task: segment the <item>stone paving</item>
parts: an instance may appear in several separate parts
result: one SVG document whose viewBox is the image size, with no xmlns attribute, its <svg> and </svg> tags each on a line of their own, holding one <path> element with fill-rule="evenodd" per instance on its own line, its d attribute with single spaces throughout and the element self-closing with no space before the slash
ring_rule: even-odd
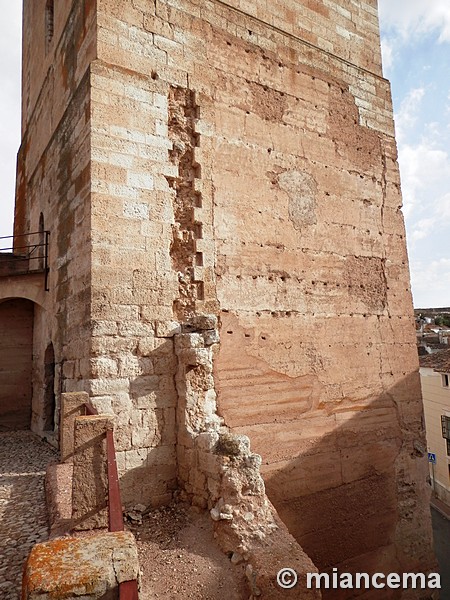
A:
<svg viewBox="0 0 450 600">
<path fill-rule="evenodd" d="M 17 600 L 20 595 L 22 570 L 23 564 L 32 546 L 36 543 L 47 539 L 48 530 L 44 490 L 44 480 L 45 470 L 48 464 L 57 460 L 56 451 L 29 431 L 0 433 L 0 599 L 5 600 Z"/>
</svg>

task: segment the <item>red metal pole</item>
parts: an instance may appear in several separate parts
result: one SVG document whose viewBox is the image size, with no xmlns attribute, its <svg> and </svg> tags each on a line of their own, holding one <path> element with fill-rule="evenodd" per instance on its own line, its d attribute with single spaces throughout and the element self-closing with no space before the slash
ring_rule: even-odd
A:
<svg viewBox="0 0 450 600">
<path fill-rule="evenodd" d="M 113 434 L 113 430 L 107 430 L 107 457 L 108 479 L 108 494 L 109 516 L 109 530 L 113 532 L 116 531 L 122 531 L 124 530 L 122 509 L 118 476 L 114 443 Z"/>
</svg>

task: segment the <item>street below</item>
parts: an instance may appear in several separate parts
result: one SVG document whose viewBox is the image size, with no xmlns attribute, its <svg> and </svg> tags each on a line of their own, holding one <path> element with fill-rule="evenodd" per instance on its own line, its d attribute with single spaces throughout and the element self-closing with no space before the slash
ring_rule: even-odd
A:
<svg viewBox="0 0 450 600">
<path fill-rule="evenodd" d="M 431 511 L 434 537 L 434 546 L 440 569 L 442 588 L 440 594 L 440 600 L 450 600 L 450 522 L 436 510 L 432 507 Z"/>
</svg>

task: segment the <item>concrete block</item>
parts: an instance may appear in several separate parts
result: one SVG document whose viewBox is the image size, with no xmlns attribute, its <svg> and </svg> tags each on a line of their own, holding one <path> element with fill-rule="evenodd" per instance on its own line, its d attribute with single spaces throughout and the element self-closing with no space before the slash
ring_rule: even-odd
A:
<svg viewBox="0 0 450 600">
<path fill-rule="evenodd" d="M 107 429 L 113 429 L 113 419 L 104 415 L 95 416 L 84 416 L 75 418 L 74 438 L 72 497 L 72 516 L 74 529 L 85 530 L 108 527 L 108 520 L 107 502 L 108 496 L 107 458 L 106 435 Z"/>
<path fill-rule="evenodd" d="M 84 404 L 89 401 L 89 395 L 85 392 L 69 392 L 61 394 L 60 432 L 60 450 L 62 462 L 72 462 L 73 458 L 74 444 L 74 427 L 76 418 L 85 414 Z"/>
</svg>

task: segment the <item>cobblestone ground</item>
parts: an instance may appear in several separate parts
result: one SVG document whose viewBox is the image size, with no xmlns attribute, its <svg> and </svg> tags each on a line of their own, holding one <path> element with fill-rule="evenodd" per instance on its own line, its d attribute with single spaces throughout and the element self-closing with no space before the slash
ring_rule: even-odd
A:
<svg viewBox="0 0 450 600">
<path fill-rule="evenodd" d="M 48 531 L 44 492 L 44 480 L 45 470 L 48 464 L 57 460 L 56 451 L 29 431 L 0 433 L 0 599 L 5 600 L 17 600 L 20 594 L 22 570 L 23 564 L 31 548 L 35 543 L 46 540 Z"/>
</svg>

